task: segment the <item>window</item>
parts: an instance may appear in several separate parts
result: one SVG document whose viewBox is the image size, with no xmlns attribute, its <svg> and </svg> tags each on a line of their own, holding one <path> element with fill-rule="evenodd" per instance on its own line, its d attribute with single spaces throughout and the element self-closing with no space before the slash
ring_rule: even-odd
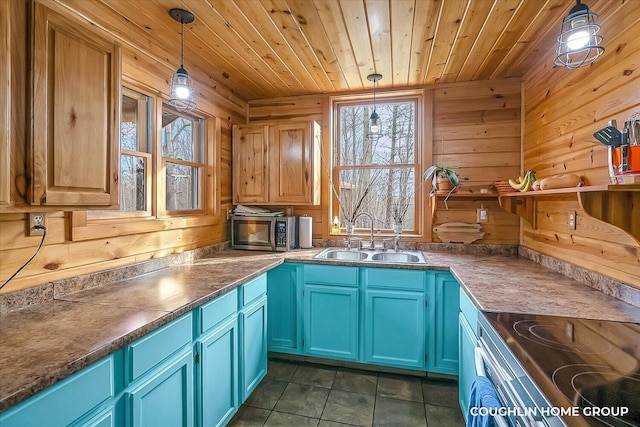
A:
<svg viewBox="0 0 640 427">
<path fill-rule="evenodd" d="M 121 122 L 120 133 L 120 211 L 94 211 L 90 212 L 92 219 L 151 216 L 152 194 L 152 164 L 151 115 L 153 111 L 153 98 L 127 88 L 122 88 Z"/>
<path fill-rule="evenodd" d="M 165 211 L 170 212 L 193 211 L 202 209 L 202 198 L 200 189 L 203 178 L 204 165 L 203 161 L 204 121 L 178 112 L 165 105 L 162 112 L 161 146 L 162 158 L 162 166 L 165 173 Z"/>
<path fill-rule="evenodd" d="M 375 136 L 368 131 L 369 116 L 373 113 L 371 101 L 338 101 L 334 103 L 334 136 L 332 185 L 333 189 L 332 206 L 332 216 L 338 216 L 343 226 L 350 222 L 357 228 L 370 228 L 369 220 L 364 216 L 354 221 L 360 212 L 368 212 L 376 218 L 375 229 L 391 231 L 396 223 L 401 223 L 403 232 L 414 234 L 419 232 L 420 199 L 416 186 L 419 178 L 419 152 L 417 140 L 418 131 L 416 118 L 420 113 L 420 95 L 384 99 L 376 103 L 376 110 L 381 120 L 381 131 Z"/>
</svg>

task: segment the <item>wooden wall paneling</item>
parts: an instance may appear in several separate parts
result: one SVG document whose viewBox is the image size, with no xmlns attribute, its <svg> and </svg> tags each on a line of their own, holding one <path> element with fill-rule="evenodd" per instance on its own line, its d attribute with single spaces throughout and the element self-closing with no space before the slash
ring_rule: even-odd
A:
<svg viewBox="0 0 640 427">
<path fill-rule="evenodd" d="M 633 4 L 626 2 L 599 2 L 589 7 L 605 19 L 600 22 L 606 50 L 604 55 L 589 67 L 573 70 L 551 66 L 552 50 L 548 52 L 549 60 L 532 67 L 524 79 L 525 91 L 523 152 L 525 169 L 534 168 L 540 177 L 567 172 L 579 174 L 589 185 L 608 184 L 606 149 L 592 137 L 592 133 L 605 126 L 610 119 L 616 119 L 620 126 L 632 113 L 640 109 L 640 92 L 638 88 L 639 65 L 637 59 L 640 49 L 638 31 L 629 31 L 638 27 L 640 16 Z M 632 238 L 615 227 L 586 215 L 574 197 L 553 197 L 538 201 L 537 228 L 533 229 L 525 222 L 522 227 L 522 244 L 543 253 L 600 273 L 640 289 L 640 248 Z M 568 211 L 577 211 L 577 230 L 568 230 L 567 219 Z M 625 218 L 635 223 L 638 218 Z"/>
<path fill-rule="evenodd" d="M 489 221 L 486 223 L 481 223 L 482 230 L 485 234 L 482 239 L 474 242 L 484 244 L 518 244 L 519 236 L 519 218 L 508 213 L 501 208 L 496 200 L 469 200 L 449 199 L 445 205 L 444 200 L 439 199 L 436 214 L 436 223 L 440 224 L 448 222 L 455 222 L 476 223 L 477 217 L 477 208 L 483 207 L 488 209 L 488 215 Z M 437 234 L 432 232 L 432 237 L 434 241 L 438 242 Z"/>
<path fill-rule="evenodd" d="M 358 1 L 341 1 L 337 3 L 340 7 L 342 18 L 341 24 L 345 27 L 354 61 L 357 65 L 361 80 L 363 82 L 367 82 L 366 77 L 369 73 L 377 72 L 389 75 L 391 70 L 383 69 L 378 69 L 378 64 L 373 62 L 372 51 L 372 45 L 369 34 L 368 21 L 364 19 L 366 15 L 364 2 Z M 381 67 L 387 64 L 381 63 Z M 365 84 L 361 86 L 367 87 L 366 83 Z"/>
<path fill-rule="evenodd" d="M 376 72 L 383 76 L 381 80 L 387 80 L 387 85 L 396 80 L 393 77 L 394 69 L 392 62 L 398 52 L 392 49 L 401 41 L 399 40 L 392 46 L 391 16 L 393 3 L 385 0 L 368 0 L 365 4 L 367 15 L 372 18 L 367 20 L 368 26 L 369 36 L 374 62 L 371 73 Z M 402 8 L 410 15 L 405 17 L 412 20 L 399 22 L 400 27 L 395 27 L 407 30 L 411 27 L 413 20 L 412 10 L 405 4 L 395 5 Z M 401 60 L 407 56 L 409 45 L 406 45 L 404 55 L 398 57 Z M 406 69 L 408 61 L 403 67 L 398 69 Z M 408 34 L 405 31 L 405 38 Z M 369 71 L 364 68 L 363 71 Z M 392 55 L 388 54 L 392 51 Z M 400 16 L 394 18 L 398 19 Z"/>
<path fill-rule="evenodd" d="M 390 10 L 391 28 L 398 28 L 403 30 L 401 32 L 397 32 L 391 39 L 392 64 L 386 69 L 393 70 L 393 74 L 389 73 L 388 77 L 394 85 L 401 86 L 408 85 L 409 77 L 407 70 L 410 70 L 410 65 L 412 53 L 411 47 L 413 32 L 410 30 L 413 26 L 416 11 L 415 2 L 411 0 L 402 0 L 390 2 Z M 421 21 L 424 17 L 420 16 Z M 382 57 L 385 56 L 383 52 Z"/>
<path fill-rule="evenodd" d="M 219 172 L 207 171 L 218 182 L 208 183 L 208 191 L 213 192 L 213 187 L 219 187 L 219 204 L 209 197 L 214 204 L 220 206 L 219 215 L 184 216 L 160 219 L 146 219 L 79 222 L 59 212 L 47 213 L 48 229 L 43 248 L 33 262 L 1 292 L 9 292 L 55 280 L 138 262 L 226 241 L 230 234 L 224 206 L 231 207 L 231 122 L 241 123 L 246 121 L 246 103 L 207 75 L 202 81 L 196 77 L 197 103 L 201 114 L 215 116 L 220 136 L 208 134 L 212 149 L 219 150 L 219 154 L 209 152 L 219 163 Z M 124 46 L 123 73 L 126 82 L 134 82 L 151 94 L 158 95 L 168 92 L 167 78 L 176 70 L 160 56 L 142 50 L 148 38 L 136 36 L 136 32 L 116 25 L 121 19 L 113 15 L 103 3 L 72 1 L 61 3 L 42 0 L 64 15 L 78 15 L 92 23 L 101 19 L 114 25 L 110 30 L 122 40 Z M 0 270 L 0 282 L 4 281 L 33 253 L 39 242 L 37 237 L 26 237 L 26 214 L 5 214 L 0 215 L 0 256 L 3 260 Z M 25 62 L 26 41 L 26 11 L 21 17 L 14 7 L 12 21 L 21 24 L 12 27 L 22 39 L 22 46 L 17 50 L 14 81 L 24 89 Z M 12 163 L 24 163 L 24 155 L 12 149 Z M 24 111 L 24 106 L 16 99 L 14 111 Z M 25 130 L 24 118 L 13 129 Z M 8 2 L 14 6 L 24 2 Z M 13 41 L 20 47 L 20 44 L 14 36 Z M 86 216 L 85 211 L 76 214 Z M 79 7 L 79 11 L 68 5 Z M 21 138 L 13 136 L 14 141 Z"/>
<path fill-rule="evenodd" d="M 11 33 L 11 4 L 8 2 L 1 2 L 0 7 L 0 83 L 5 85 L 5 89 L 0 93 L 0 171 L 0 205 L 9 205 L 11 202 L 10 196 L 11 172 L 10 160 L 11 156 L 11 139 L 12 97 L 11 62 L 12 64 Z"/>
</svg>

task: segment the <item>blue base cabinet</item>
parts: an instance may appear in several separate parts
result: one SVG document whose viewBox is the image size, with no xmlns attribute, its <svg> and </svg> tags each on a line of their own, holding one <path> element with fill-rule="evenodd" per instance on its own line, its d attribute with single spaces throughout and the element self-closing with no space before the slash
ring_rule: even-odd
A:
<svg viewBox="0 0 640 427">
<path fill-rule="evenodd" d="M 239 314 L 239 354 L 240 358 L 239 371 L 240 394 L 239 399 L 240 404 L 244 403 L 252 391 L 256 388 L 267 372 L 267 280 L 265 274 L 242 286 L 239 296 L 243 306 Z"/>
<path fill-rule="evenodd" d="M 364 314 L 364 362 L 381 365 L 424 370 L 425 364 L 425 340 L 418 337 L 425 337 L 425 313 L 424 292 L 408 292 L 385 290 L 366 290 Z"/>
<path fill-rule="evenodd" d="M 208 303 L 199 309 L 200 319 L 199 326 L 203 333 L 201 337 L 196 341 L 197 361 L 196 383 L 197 393 L 197 424 L 206 427 L 224 426 L 238 410 L 239 389 L 238 384 L 238 329 L 237 306 L 237 291 L 234 290 Z"/>
<path fill-rule="evenodd" d="M 134 427 L 167 425 L 188 427 L 194 425 L 193 374 L 193 353 L 191 348 L 172 358 L 173 359 L 163 367 L 156 370 L 147 378 L 143 380 L 131 390 L 126 393 L 127 409 L 129 424 Z"/>
<path fill-rule="evenodd" d="M 267 343 L 269 351 L 296 354 L 301 354 L 302 331 L 301 320 L 302 293 L 301 288 L 302 281 L 298 276 L 303 269 L 296 264 L 285 263 L 267 272 L 268 317 L 269 321 L 267 325 Z"/>
<path fill-rule="evenodd" d="M 478 311 L 465 292 L 460 292 L 459 307 L 459 373 L 459 398 L 460 406 L 465 420 L 467 419 L 469 406 L 471 387 L 472 383 L 476 376 L 475 365 L 475 348 L 477 344 L 477 321 Z"/>
<path fill-rule="evenodd" d="M 112 412 L 114 408 L 112 401 L 114 394 L 114 357 L 112 355 L 97 362 L 14 407 L 0 414 L 0 426 L 5 427 L 46 426 L 65 426 L 76 423 L 88 418 L 95 418 L 97 423 L 100 415 L 104 412 Z"/>
<path fill-rule="evenodd" d="M 214 427 L 226 425 L 249 395 L 267 373 L 267 279 L 265 273 L 239 287 L 224 294 L 163 326 L 110 355 L 0 414 L 1 427 L 56 426 L 86 427 L 193 426 Z"/>
<path fill-rule="evenodd" d="M 305 327 L 305 355 L 335 359 L 356 361 L 358 357 L 358 289 L 338 286 L 305 285 L 304 323 Z"/>
<path fill-rule="evenodd" d="M 429 308 L 431 319 L 432 331 L 429 343 L 429 354 L 428 371 L 453 375 L 458 375 L 459 355 L 458 321 L 460 285 L 450 273 L 435 273 L 435 281 L 433 291 L 433 303 Z"/>
</svg>

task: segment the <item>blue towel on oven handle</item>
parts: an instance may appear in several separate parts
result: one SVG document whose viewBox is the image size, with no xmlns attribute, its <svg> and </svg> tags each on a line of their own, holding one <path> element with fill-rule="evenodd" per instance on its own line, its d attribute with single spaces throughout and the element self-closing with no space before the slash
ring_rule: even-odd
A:
<svg viewBox="0 0 640 427">
<path fill-rule="evenodd" d="M 493 417 L 488 414 L 486 415 L 471 415 L 471 409 L 475 407 L 480 408 L 498 408 L 503 407 L 498 399 L 495 388 L 489 379 L 483 376 L 479 376 L 474 379 L 471 388 L 469 407 L 469 413 L 467 419 L 467 427 L 491 427 Z"/>
</svg>

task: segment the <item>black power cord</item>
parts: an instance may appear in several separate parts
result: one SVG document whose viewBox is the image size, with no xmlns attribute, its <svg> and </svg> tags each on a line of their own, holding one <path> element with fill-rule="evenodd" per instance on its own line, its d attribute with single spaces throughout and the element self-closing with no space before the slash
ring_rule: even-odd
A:
<svg viewBox="0 0 640 427">
<path fill-rule="evenodd" d="M 32 261 L 39 252 L 44 242 L 46 234 L 46 227 L 45 227 L 41 225 L 37 225 L 33 227 L 37 230 L 42 230 L 43 232 L 42 238 L 40 243 L 35 253 L 8 279 L 0 286 L 0 291 L 6 285 L 21 271 Z"/>
</svg>

